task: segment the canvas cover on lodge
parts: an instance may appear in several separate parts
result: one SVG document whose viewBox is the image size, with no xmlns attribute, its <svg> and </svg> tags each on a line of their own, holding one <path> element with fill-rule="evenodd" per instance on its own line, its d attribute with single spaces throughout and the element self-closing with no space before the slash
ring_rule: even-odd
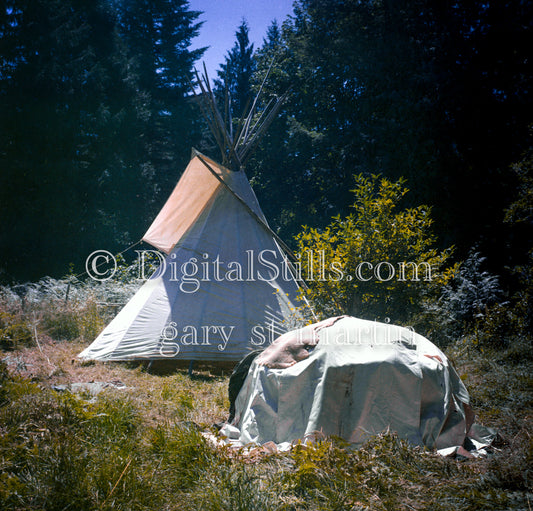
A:
<svg viewBox="0 0 533 511">
<path fill-rule="evenodd" d="M 171 195 L 143 239 L 168 254 L 161 268 L 165 272 L 156 272 L 139 290 L 90 346 L 78 356 L 83 359 L 116 360 L 147 360 L 177 358 L 187 360 L 238 361 L 250 351 L 290 328 L 287 322 L 293 315 L 299 289 L 297 283 L 287 270 L 285 256 L 271 233 L 261 222 L 267 223 L 244 171 L 231 171 L 198 153 L 192 159 Z"/>
<path fill-rule="evenodd" d="M 468 442 L 473 450 L 489 445 L 494 435 L 494 431 L 475 424 L 467 390 L 443 352 L 425 338 L 406 328 L 344 316 L 330 319 L 284 334 L 254 360 L 235 403 L 235 418 L 220 431 L 231 443 L 239 445 L 274 443 L 284 449 L 297 440 L 303 440 L 316 434 L 339 436 L 357 447 L 372 435 L 390 430 L 414 444 L 437 449 L 444 455 L 456 451 Z"/>
</svg>

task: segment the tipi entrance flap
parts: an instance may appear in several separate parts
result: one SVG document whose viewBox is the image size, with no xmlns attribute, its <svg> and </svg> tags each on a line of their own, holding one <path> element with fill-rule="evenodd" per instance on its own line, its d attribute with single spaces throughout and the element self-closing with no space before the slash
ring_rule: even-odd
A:
<svg viewBox="0 0 533 511">
<path fill-rule="evenodd" d="M 201 161 L 196 155 L 190 162 L 169 198 L 145 234 L 143 240 L 168 254 L 171 252 L 172 248 L 196 220 L 217 191 L 223 185 Z M 214 170 L 225 180 L 231 171 L 210 161 Z"/>
</svg>

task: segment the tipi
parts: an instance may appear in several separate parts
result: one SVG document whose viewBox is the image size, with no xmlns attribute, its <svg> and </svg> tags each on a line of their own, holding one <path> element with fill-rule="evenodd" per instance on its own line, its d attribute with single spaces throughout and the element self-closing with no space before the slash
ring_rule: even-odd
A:
<svg viewBox="0 0 533 511">
<path fill-rule="evenodd" d="M 256 100 L 234 138 L 222 122 L 205 74 L 202 89 L 203 107 L 223 155 L 235 170 L 230 170 L 196 151 L 168 200 L 142 239 L 168 254 L 159 269 L 139 290 L 89 347 L 79 354 L 79 358 L 116 361 L 170 359 L 209 361 L 238 361 L 251 350 L 264 347 L 285 331 L 295 327 L 290 321 L 298 302 L 299 286 L 279 240 L 269 227 L 241 165 L 251 146 L 276 112 L 282 98 L 274 104 L 262 119 L 253 123 Z"/>
</svg>

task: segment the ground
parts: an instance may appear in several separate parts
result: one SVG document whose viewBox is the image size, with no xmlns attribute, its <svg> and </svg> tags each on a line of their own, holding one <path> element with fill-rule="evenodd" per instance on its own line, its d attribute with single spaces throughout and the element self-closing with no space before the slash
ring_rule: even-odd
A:
<svg viewBox="0 0 533 511">
<path fill-rule="evenodd" d="M 199 432 L 213 430 L 212 425 L 227 418 L 229 403 L 226 395 L 230 369 L 196 367 L 190 376 L 186 368 L 160 374 L 143 364 L 80 362 L 76 356 L 87 343 L 44 339 L 38 345 L 0 353 L 15 381 L 6 385 L 8 397 L 0 409 L 3 439 L 0 449 L 0 503 L 6 509 L 62 509 L 72 505 L 79 509 L 278 509 L 282 510 L 335 509 L 345 510 L 380 509 L 530 509 L 533 504 L 533 375 L 529 358 L 511 351 L 484 354 L 470 341 L 461 342 L 447 349 L 470 393 L 478 422 L 498 429 L 499 436 L 489 455 L 481 459 L 447 459 L 407 444 L 390 433 L 382 434 L 354 453 L 339 440 L 325 440 L 307 448 L 295 448 L 291 453 L 251 456 L 211 446 Z M 111 383 L 96 397 L 86 390 L 76 397 L 63 390 L 63 385 L 94 382 Z"/>
</svg>

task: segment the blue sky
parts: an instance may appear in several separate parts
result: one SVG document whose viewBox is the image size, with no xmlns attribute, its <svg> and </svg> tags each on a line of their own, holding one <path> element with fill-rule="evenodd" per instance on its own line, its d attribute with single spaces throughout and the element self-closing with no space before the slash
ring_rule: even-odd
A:
<svg viewBox="0 0 533 511">
<path fill-rule="evenodd" d="M 235 33 L 243 18 L 248 22 L 250 39 L 254 44 L 254 49 L 261 45 L 267 29 L 275 18 L 280 25 L 287 16 L 292 13 L 293 0 L 189 0 L 190 9 L 204 12 L 198 20 L 204 22 L 200 30 L 200 35 L 192 40 L 192 49 L 204 46 L 210 47 L 205 53 L 203 59 L 196 65 L 201 67 L 204 60 L 211 80 L 215 77 L 216 71 L 235 41 Z"/>
</svg>

